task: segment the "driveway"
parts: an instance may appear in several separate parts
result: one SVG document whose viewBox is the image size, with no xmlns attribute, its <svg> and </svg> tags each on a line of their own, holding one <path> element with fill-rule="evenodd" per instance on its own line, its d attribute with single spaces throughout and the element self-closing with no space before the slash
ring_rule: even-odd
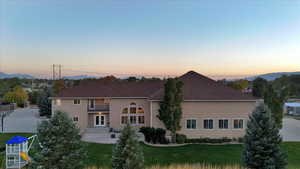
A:
<svg viewBox="0 0 300 169">
<path fill-rule="evenodd" d="M 22 109 L 17 109 L 4 119 L 4 132 L 7 133 L 31 133 L 36 132 L 37 124 L 41 122 L 43 120 L 39 118 L 38 109 L 30 108 L 24 108 Z M 1 130 L 1 125 L 0 128 Z"/>
<path fill-rule="evenodd" d="M 300 141 L 300 120 L 298 120 L 291 118 L 284 118 L 283 121 L 283 127 L 281 131 L 280 130 L 282 137 L 283 135 L 283 141 Z"/>
</svg>

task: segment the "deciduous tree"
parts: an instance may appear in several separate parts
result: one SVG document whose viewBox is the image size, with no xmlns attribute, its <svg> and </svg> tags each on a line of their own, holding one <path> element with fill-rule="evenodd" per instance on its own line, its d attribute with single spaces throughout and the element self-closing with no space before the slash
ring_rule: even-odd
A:
<svg viewBox="0 0 300 169">
<path fill-rule="evenodd" d="M 181 103 L 183 100 L 183 96 L 182 92 L 183 82 L 176 78 L 168 78 L 167 81 L 164 86 L 164 96 L 163 101 L 160 102 L 160 106 L 159 113 L 157 116 L 164 124 L 167 130 L 168 129 L 172 134 L 172 142 L 175 143 L 176 141 L 176 132 L 181 129 L 180 122 L 182 115 Z"/>
</svg>

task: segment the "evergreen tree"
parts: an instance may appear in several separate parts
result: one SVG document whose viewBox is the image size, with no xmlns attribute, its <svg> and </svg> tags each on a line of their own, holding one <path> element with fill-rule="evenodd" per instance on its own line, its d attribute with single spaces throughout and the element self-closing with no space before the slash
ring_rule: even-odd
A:
<svg viewBox="0 0 300 169">
<path fill-rule="evenodd" d="M 52 95 L 51 94 L 49 90 L 45 90 L 44 92 L 40 93 L 40 95 L 38 97 L 37 102 L 39 109 L 40 116 L 46 116 L 50 117 L 51 115 L 52 110 L 51 109 L 51 100 L 48 98 Z"/>
<path fill-rule="evenodd" d="M 143 153 L 138 140 L 138 137 L 135 130 L 128 124 L 127 124 L 122 131 L 122 132 L 116 144 L 113 149 L 112 160 L 112 169 L 143 169 L 144 167 L 144 158 Z"/>
<path fill-rule="evenodd" d="M 281 150 L 280 145 L 282 140 L 277 127 L 274 120 L 271 116 L 271 111 L 263 104 L 259 104 L 256 108 L 250 117 L 250 119 L 247 125 L 246 134 L 244 138 L 245 141 L 243 153 L 243 161 L 246 168 L 253 169 L 282 169 L 286 168 L 287 162 L 287 155 Z"/>
<path fill-rule="evenodd" d="M 183 83 L 179 80 L 177 78 L 173 79 L 174 78 L 169 78 L 165 84 L 164 87 L 164 96 L 163 100 L 160 104 L 159 114 L 157 116 L 164 124 L 166 128 L 167 129 L 171 131 L 172 137 L 172 143 L 176 142 L 176 131 L 180 130 L 181 126 L 180 125 L 180 121 L 182 116 L 182 112 L 181 103 L 183 100 L 183 96 L 182 91 Z"/>
<path fill-rule="evenodd" d="M 86 157 L 86 150 L 81 141 L 81 137 L 79 133 L 79 128 L 75 124 L 65 113 L 57 111 L 52 118 L 48 121 L 44 121 L 38 126 L 37 133 L 38 139 L 40 143 L 41 147 L 34 153 L 32 163 L 30 163 L 30 167 L 34 169 L 38 168 L 45 169 L 80 169 L 84 168 L 84 161 Z"/>
</svg>

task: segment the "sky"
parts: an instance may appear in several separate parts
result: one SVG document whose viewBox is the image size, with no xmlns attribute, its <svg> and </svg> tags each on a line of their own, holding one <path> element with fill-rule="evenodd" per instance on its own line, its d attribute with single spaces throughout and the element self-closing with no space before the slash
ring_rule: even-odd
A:
<svg viewBox="0 0 300 169">
<path fill-rule="evenodd" d="M 154 76 L 164 77 L 169 76 L 178 76 L 188 71 L 193 70 L 216 79 L 225 78 L 235 78 L 273 72 L 281 72 L 300 71 L 300 0 L 170 0 L 0 0 L 0 72 L 13 73 L 25 73 L 40 77 L 52 77 L 51 64 L 61 64 L 63 76 L 88 74 L 86 75 L 100 76 L 112 74 L 118 76 L 141 75 L 149 77 Z"/>
</svg>

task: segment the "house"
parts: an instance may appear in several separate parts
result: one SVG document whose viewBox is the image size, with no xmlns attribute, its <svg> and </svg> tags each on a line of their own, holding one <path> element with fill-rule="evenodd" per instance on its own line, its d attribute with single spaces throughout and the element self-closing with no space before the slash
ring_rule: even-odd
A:
<svg viewBox="0 0 300 169">
<path fill-rule="evenodd" d="M 92 128 L 105 127 L 120 130 L 127 122 L 137 127 L 147 126 L 164 128 L 163 124 L 157 117 L 159 109 L 159 104 L 163 97 L 164 93 L 164 81 L 129 82 L 121 81 L 97 81 L 79 85 L 75 87 L 66 89 L 56 96 L 52 98 L 52 111 L 54 112 L 58 110 L 66 112 L 77 124 L 83 133 L 87 128 Z M 183 90 L 183 94 L 184 100 L 182 104 L 182 111 L 183 111 L 181 123 L 182 129 L 178 132 L 184 134 L 189 138 L 198 138 L 202 137 L 219 138 L 225 137 L 234 138 L 240 137 L 244 135 L 247 121 L 249 116 L 254 109 L 258 99 L 246 94 L 239 92 L 198 73 L 191 71 L 178 78 L 184 83 Z"/>
</svg>

